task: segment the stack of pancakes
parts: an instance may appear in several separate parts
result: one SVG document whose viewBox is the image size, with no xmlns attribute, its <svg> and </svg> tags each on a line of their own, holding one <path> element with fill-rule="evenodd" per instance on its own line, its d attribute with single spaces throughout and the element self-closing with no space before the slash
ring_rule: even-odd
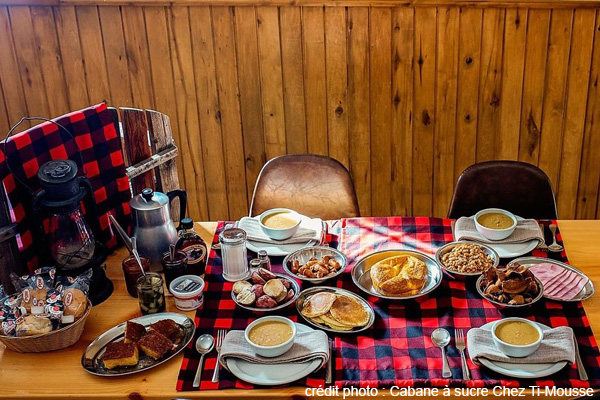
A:
<svg viewBox="0 0 600 400">
<path fill-rule="evenodd" d="M 326 325 L 335 330 L 342 331 L 349 331 L 356 328 L 365 326 L 369 321 L 369 315 L 362 304 L 357 300 L 349 296 L 328 292 L 321 292 L 310 297 L 305 300 L 301 313 L 305 317 L 316 323 Z"/>
<path fill-rule="evenodd" d="M 410 255 L 400 255 L 389 257 L 378 262 L 371 267 L 370 274 L 373 286 L 379 293 L 390 296 L 406 297 L 415 295 L 421 292 L 427 281 L 428 277 L 428 269 L 424 262 Z"/>
</svg>

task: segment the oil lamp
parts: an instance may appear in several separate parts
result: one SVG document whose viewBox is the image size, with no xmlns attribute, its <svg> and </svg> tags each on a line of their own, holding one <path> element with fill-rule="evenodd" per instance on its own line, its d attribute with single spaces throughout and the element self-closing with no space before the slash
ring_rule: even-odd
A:
<svg viewBox="0 0 600 400">
<path fill-rule="evenodd" d="M 77 164 L 70 160 L 53 160 L 42 165 L 37 174 L 41 188 L 33 200 L 33 210 L 38 242 L 43 243 L 44 251 L 40 256 L 43 261 L 56 266 L 61 273 L 72 276 L 78 275 L 89 268 L 94 269 L 90 286 L 90 299 L 93 304 L 99 304 L 111 295 L 113 288 L 112 282 L 107 278 L 104 270 L 101 266 L 106 258 L 106 246 L 99 240 L 102 236 L 91 184 L 89 180 L 82 176 L 77 176 L 78 172 Z M 82 203 L 86 214 L 82 213 Z"/>
</svg>

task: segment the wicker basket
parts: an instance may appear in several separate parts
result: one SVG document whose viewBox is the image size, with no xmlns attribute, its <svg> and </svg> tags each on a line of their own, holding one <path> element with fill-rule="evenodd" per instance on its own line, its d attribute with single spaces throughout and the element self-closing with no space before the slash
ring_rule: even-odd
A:
<svg viewBox="0 0 600 400">
<path fill-rule="evenodd" d="M 86 320 L 91 310 L 92 306 L 88 299 L 87 309 L 82 317 L 72 324 L 57 330 L 45 334 L 25 337 L 16 337 L 0 336 L 0 340 L 7 348 L 16 352 L 25 353 L 54 351 L 68 347 L 76 343 L 79 339 L 83 332 Z"/>
</svg>

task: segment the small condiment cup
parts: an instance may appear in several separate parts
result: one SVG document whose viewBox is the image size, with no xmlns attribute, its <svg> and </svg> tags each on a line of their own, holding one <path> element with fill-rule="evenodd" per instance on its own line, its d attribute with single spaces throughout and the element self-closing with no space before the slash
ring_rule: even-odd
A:
<svg viewBox="0 0 600 400">
<path fill-rule="evenodd" d="M 203 295 L 204 285 L 204 281 L 201 277 L 194 275 L 184 275 L 173 279 L 169 286 L 169 291 L 172 293 L 175 300 L 175 304 L 178 309 L 184 311 L 190 311 L 195 310 L 202 306 L 204 299 Z"/>
<path fill-rule="evenodd" d="M 474 220 L 477 231 L 481 234 L 488 239 L 493 240 L 502 240 L 508 237 L 513 233 L 516 228 L 517 224 L 517 220 L 514 214 L 508 211 L 502 209 L 496 208 L 489 208 L 480 211 L 475 214 Z M 486 227 L 480 224 L 478 220 L 480 216 L 490 213 L 498 213 L 503 214 L 507 216 L 512 219 L 513 223 L 509 228 L 501 229 L 495 229 Z"/>
<path fill-rule="evenodd" d="M 293 236 L 298 230 L 302 219 L 300 215 L 295 211 L 290 209 L 284 208 L 276 208 L 265 211 L 261 214 L 259 218 L 259 223 L 264 233 L 270 238 L 276 240 L 284 240 L 289 238 Z M 295 225 L 287 228 L 280 229 L 268 227 L 263 224 L 263 220 L 267 217 L 276 213 L 286 213 L 286 217 L 287 217 L 297 222 Z"/>
<path fill-rule="evenodd" d="M 511 317 L 498 320 L 492 326 L 491 332 L 493 340 L 496 346 L 501 352 L 510 357 L 514 357 L 518 358 L 525 357 L 535 352 L 542 342 L 544 334 L 539 325 L 527 319 L 515 317 Z M 517 321 L 526 323 L 535 328 L 538 333 L 538 340 L 533 343 L 526 345 L 519 345 L 511 344 L 501 340 L 496 334 L 496 330 L 500 325 L 511 321 Z"/>
<path fill-rule="evenodd" d="M 294 343 L 296 334 L 296 326 L 294 322 L 287 318 L 279 316 L 267 316 L 258 319 L 248 325 L 245 331 L 245 339 L 255 353 L 264 357 L 276 357 L 281 355 L 290 350 Z M 261 323 L 269 321 L 275 321 L 287 323 L 292 329 L 292 336 L 287 341 L 275 346 L 264 346 L 256 344 L 249 339 L 249 333 L 252 329 L 252 328 Z"/>
</svg>

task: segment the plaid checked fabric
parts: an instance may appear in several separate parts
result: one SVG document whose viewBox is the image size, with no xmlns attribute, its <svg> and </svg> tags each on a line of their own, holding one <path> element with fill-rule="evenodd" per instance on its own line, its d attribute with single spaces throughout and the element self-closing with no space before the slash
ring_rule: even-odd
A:
<svg viewBox="0 0 600 400">
<path fill-rule="evenodd" d="M 80 175 L 86 175 L 93 187 L 101 228 L 110 248 L 116 246 L 117 242 L 109 227 L 108 213 L 112 213 L 124 226 L 130 226 L 130 211 L 128 202 L 131 197 L 128 178 L 126 176 L 120 141 L 107 105 L 103 103 L 56 118 L 54 121 L 63 126 L 73 135 L 75 141 L 57 126 L 49 122 L 43 123 L 11 137 L 6 144 L 6 155 L 4 146 L 0 144 L 0 180 L 4 186 L 10 205 L 11 220 L 19 225 L 17 240 L 22 257 L 32 272 L 38 262 L 30 228 L 32 221 L 32 198 L 28 191 L 20 185 L 8 169 L 6 163 L 10 162 L 10 167 L 15 174 L 35 191 L 39 190 L 39 183 L 36 175 L 41 165 L 50 160 L 69 158 L 77 163 Z M 83 160 L 83 169 L 77 153 L 79 149 Z"/>
<path fill-rule="evenodd" d="M 598 387 L 600 383 L 600 353 L 581 302 L 563 303 L 543 299 L 531 307 L 517 312 L 519 316 L 530 318 L 552 327 L 567 325 L 574 329 L 584 364 L 590 378 L 587 382 L 578 380 L 575 366 L 568 367 L 554 375 L 538 380 L 515 380 L 476 366 L 468 359 L 473 381 L 464 382 L 462 378 L 460 355 L 452 342 L 447 351 L 453 379 L 442 379 L 441 351 L 430 340 L 431 331 L 443 326 L 454 336 L 454 328 L 470 329 L 512 314 L 515 310 L 500 311 L 492 304 L 480 297 L 475 288 L 476 278 L 461 280 L 444 279 L 435 291 L 418 299 L 392 302 L 365 295 L 353 284 L 349 271 L 361 257 L 374 251 L 389 249 L 406 249 L 417 250 L 432 255 L 441 245 L 453 241 L 450 219 L 390 217 L 386 218 L 359 218 L 336 221 L 330 225 L 330 245 L 337 248 L 347 256 L 349 264 L 345 273 L 331 283 L 361 295 L 372 304 L 377 316 L 373 327 L 359 334 L 331 335 L 335 344 L 335 385 L 343 387 L 347 386 L 389 388 L 393 386 L 447 386 L 491 387 L 499 385 L 510 387 L 547 386 L 570 387 Z M 217 329 L 243 329 L 258 316 L 235 306 L 230 294 L 232 285 L 221 278 L 221 260 L 213 249 L 207 269 L 205 304 L 196 314 L 197 336 L 203 333 L 216 334 Z M 238 380 L 229 372 L 222 370 L 220 384 L 212 384 L 210 381 L 216 358 L 214 351 L 206 358 L 200 389 L 235 388 L 253 388 L 251 384 Z M 186 350 L 177 383 L 177 391 L 195 390 L 192 384 L 199 357 L 193 348 L 193 340 Z M 293 385 L 316 387 L 324 385 L 324 372 L 319 371 Z M 535 250 L 532 255 L 540 257 L 549 256 L 567 262 L 566 253 L 545 253 Z M 294 320 L 302 321 L 293 308 L 282 313 Z M 281 272 L 281 259 L 271 259 L 274 269 Z M 543 221 L 549 236 L 548 224 L 552 221 Z M 218 233 L 224 225 L 220 223 Z"/>
</svg>

